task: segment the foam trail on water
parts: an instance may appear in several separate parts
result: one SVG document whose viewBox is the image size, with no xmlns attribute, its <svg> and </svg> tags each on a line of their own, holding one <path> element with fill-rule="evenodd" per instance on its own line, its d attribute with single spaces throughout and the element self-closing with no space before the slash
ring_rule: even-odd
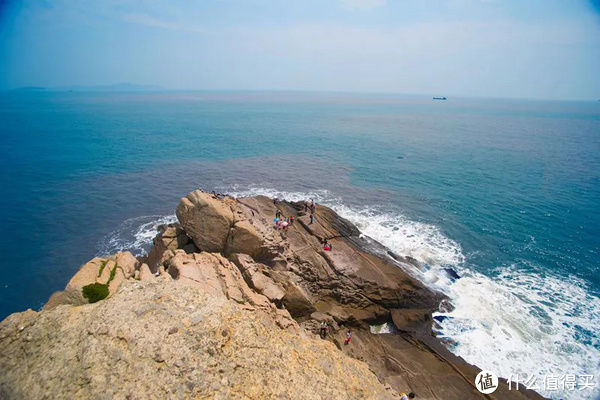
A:
<svg viewBox="0 0 600 400">
<path fill-rule="evenodd" d="M 435 314 L 444 318 L 439 324 L 437 334 L 456 343 L 451 350 L 469 362 L 506 378 L 517 375 L 522 378 L 536 376 L 535 390 L 554 399 L 597 399 L 600 394 L 598 383 L 600 376 L 600 298 L 593 294 L 583 281 L 546 274 L 530 265 L 499 267 L 492 278 L 465 267 L 465 257 L 459 244 L 447 237 L 435 226 L 410 220 L 401 215 L 382 212 L 375 207 L 354 208 L 346 206 L 341 199 L 324 190 L 309 192 L 285 192 L 269 188 L 251 187 L 244 190 L 235 189 L 234 196 L 262 195 L 294 201 L 303 201 L 311 198 L 330 207 L 356 225 L 362 232 L 378 241 L 396 253 L 413 257 L 426 265 L 424 271 L 414 271 L 419 279 L 448 295 L 455 308 L 452 312 Z M 544 390 L 545 376 L 593 374 L 596 385 L 594 390 Z M 458 271 L 460 279 L 450 280 L 445 270 L 449 266 Z M 383 327 L 373 327 L 380 334 Z"/>
</svg>

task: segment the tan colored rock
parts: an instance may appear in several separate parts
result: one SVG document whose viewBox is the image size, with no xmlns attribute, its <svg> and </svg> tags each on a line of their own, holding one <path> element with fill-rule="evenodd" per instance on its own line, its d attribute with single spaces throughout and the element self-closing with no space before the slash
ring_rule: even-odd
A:
<svg viewBox="0 0 600 400">
<path fill-rule="evenodd" d="M 65 292 L 63 291 L 55 291 L 50 297 L 46 303 L 43 307 L 44 310 L 49 310 L 63 304 L 71 304 L 70 299 L 66 297 Z"/>
<path fill-rule="evenodd" d="M 84 307 L 62 306 L 49 311 L 13 314 L 0 324 L 0 399 L 129 399 L 136 400 L 177 398 L 196 399 L 369 399 L 378 400 L 399 399 L 394 392 L 384 387 L 364 363 L 344 355 L 332 343 L 281 329 L 272 316 L 250 310 L 222 296 L 216 297 L 175 281 L 161 281 L 143 282 L 127 280 L 113 297 Z"/>
<path fill-rule="evenodd" d="M 182 198 L 177 208 L 177 216 L 184 230 L 192 239 L 195 244 L 200 250 L 210 252 L 222 252 L 225 248 L 228 235 L 234 221 L 233 214 L 230 207 L 226 202 L 215 199 L 209 194 L 197 190 Z"/>
<path fill-rule="evenodd" d="M 114 275 L 113 279 L 109 282 L 108 286 L 109 290 L 109 296 L 115 293 L 123 281 L 127 280 L 126 279 L 125 275 L 121 267 L 117 265 Z"/>
<path fill-rule="evenodd" d="M 285 289 L 285 294 L 283 298 L 283 303 L 292 316 L 296 318 L 308 315 L 317 310 L 316 309 L 307 293 L 298 285 L 291 281 L 286 283 Z"/>
<path fill-rule="evenodd" d="M 139 273 L 139 280 L 144 282 L 147 281 L 153 280 L 155 277 L 151 272 L 148 265 L 145 263 L 143 263 L 140 268 Z"/>
<path fill-rule="evenodd" d="M 169 275 L 174 279 L 179 281 L 186 286 L 193 286 L 214 297 L 224 297 L 223 289 L 221 281 L 215 269 L 215 262 L 209 253 L 204 253 L 189 255 L 183 253 L 179 253 L 170 259 L 168 270 Z"/>
<path fill-rule="evenodd" d="M 158 270 L 162 275 L 146 282 L 124 280 L 126 274 L 116 269 L 109 299 L 82 307 L 60 306 L 69 300 L 64 293 L 53 295 L 48 304 L 60 315 L 65 324 L 73 323 L 84 310 L 91 309 L 95 318 L 102 320 L 105 310 L 100 303 L 110 303 L 124 292 L 135 304 L 139 299 L 130 292 L 137 290 L 153 293 L 134 311 L 135 317 L 110 321 L 106 328 L 100 327 L 97 337 L 94 323 L 83 324 L 78 339 L 90 338 L 84 350 L 75 351 L 70 361 L 86 374 L 86 361 L 98 362 L 98 352 L 108 356 L 116 371 L 94 370 L 84 377 L 67 374 L 62 383 L 79 382 L 76 399 L 89 387 L 106 387 L 106 398 L 167 398 L 311 398 L 316 393 L 322 398 L 381 398 L 372 392 L 358 394 L 321 391 L 280 391 L 271 392 L 271 381 L 260 381 L 272 375 L 259 375 L 239 393 L 233 378 L 246 364 L 234 364 L 232 375 L 222 359 L 209 360 L 208 368 L 195 359 L 206 344 L 210 356 L 243 352 L 234 356 L 253 358 L 253 366 L 278 370 L 283 377 L 288 372 L 271 361 L 282 357 L 268 337 L 259 342 L 244 339 L 241 347 L 229 347 L 237 327 L 249 329 L 260 338 L 270 334 L 258 326 L 238 324 L 230 320 L 215 331 L 204 330 L 211 319 L 198 302 L 204 296 L 215 304 L 227 304 L 243 314 L 244 323 L 256 319 L 263 327 L 272 326 L 298 336 L 287 336 L 298 358 L 306 353 L 301 340 L 319 333 L 321 322 L 327 322 L 331 328 L 326 340 L 334 341 L 341 352 L 368 363 L 370 370 L 394 389 L 413 390 L 423 399 L 437 399 L 441 392 L 446 400 L 480 399 L 480 395 L 472 384 L 479 370 L 450 353 L 431 333 L 431 314 L 444 296 L 429 289 L 409 274 L 414 266 L 408 258 L 390 253 L 387 249 L 359 232 L 353 225 L 326 207 L 317 206 L 316 223 L 309 225 L 306 215 L 301 215 L 302 205 L 283 201 L 276 203 L 266 197 L 213 199 L 210 195 L 193 192 L 181 201 L 178 217 L 198 234 L 189 237 L 217 245 L 217 253 L 200 252 L 176 224 L 163 228 L 146 260 L 150 272 Z M 319 379 L 320 374 L 335 376 L 336 364 L 329 359 L 319 360 L 317 368 L 302 360 L 311 379 Z M 504 400 L 542 399 L 533 392 L 510 390 L 502 380 L 496 394 Z M 284 232 L 273 230 L 272 220 L 277 209 L 285 216 L 296 215 L 296 222 Z M 393 321 L 404 332 L 376 335 L 371 333 L 369 325 Z M 196 368 L 204 369 L 201 383 L 177 381 L 182 377 L 188 378 Z M 194 392 L 193 388 L 207 381 L 213 389 L 227 388 L 228 392 Z M 158 373 L 141 376 L 137 374 L 153 362 L 159 364 Z M 103 336 L 111 334 L 111 328 L 119 340 L 119 346 L 107 346 Z M 194 341 L 173 343 L 168 340 L 183 334 L 194 334 Z M 36 355 L 44 351 L 19 344 L 19 352 Z M 0 370 L 11 370 L 12 364 L 2 364 L 2 328 L 0 324 Z M 130 367 L 122 353 L 139 351 L 135 355 L 135 367 Z M 140 339 L 135 333 L 138 323 L 145 322 L 144 329 L 150 335 Z M 347 346 L 340 345 L 348 328 L 354 333 L 352 343 Z M 43 311 L 39 317 L 29 313 L 30 327 L 46 315 Z M 323 251 L 323 237 L 333 245 L 333 251 Z M 260 353 L 265 349 L 270 349 L 269 359 L 263 362 Z M 158 334 L 153 334 L 156 314 L 160 320 Z M 180 374 L 166 377 L 160 375 L 178 368 Z M 181 349 L 172 360 L 172 343 Z M 3 381 L 0 375 L 0 398 L 5 397 Z M 35 342 L 35 335 L 25 335 L 25 343 Z M 303 385 L 304 381 L 293 376 L 292 385 Z M 52 328 L 62 333 L 66 329 L 51 322 Z M 216 370 L 220 380 L 212 380 L 214 371 L 222 365 L 226 367 Z M 135 388 L 124 393 L 120 389 L 131 384 Z M 187 291 L 194 291 L 193 301 L 187 297 Z M 232 249 L 248 252 L 230 254 Z M 16 331 L 13 324 L 6 335 Z M 164 386 L 153 386 L 155 379 Z M 246 232 L 236 236 L 236 229 Z M 227 253 L 232 263 L 221 255 Z M 55 360 L 53 353 L 45 360 Z"/>
<path fill-rule="evenodd" d="M 413 309 L 409 310 L 395 309 L 391 310 L 391 314 L 392 320 L 394 324 L 399 330 L 408 331 L 417 331 L 422 328 L 425 323 L 430 323 L 432 319 L 428 309 L 420 310 L 415 310 Z"/>
<path fill-rule="evenodd" d="M 119 253 L 108 258 L 101 258 L 97 257 L 82 265 L 78 271 L 71 279 L 66 286 L 64 291 L 55 292 L 44 307 L 46 309 L 51 309 L 59 305 L 64 304 L 81 305 L 89 302 L 83 295 L 83 287 L 95 283 L 108 284 L 109 296 L 115 293 L 121 283 L 127 279 L 123 268 L 115 260 L 120 260 L 128 272 L 139 262 L 128 252 L 123 253 Z M 133 277 L 134 271 L 129 277 Z M 113 276 L 111 280 L 111 273 Z"/>
<path fill-rule="evenodd" d="M 134 276 L 134 274 L 140 263 L 130 252 L 121 252 L 116 254 L 115 259 L 116 264 L 121 268 L 124 275 L 126 279 Z"/>
<path fill-rule="evenodd" d="M 283 288 L 272 279 L 264 274 L 262 270 L 267 267 L 262 264 L 256 263 L 249 255 L 237 253 L 231 256 L 232 261 L 237 265 L 245 279 L 250 285 L 254 289 L 272 301 L 277 302 L 281 301 L 285 294 Z"/>
<path fill-rule="evenodd" d="M 84 298 L 82 292 L 82 288 L 87 285 L 94 283 L 99 279 L 99 272 L 102 264 L 108 260 L 96 257 L 88 262 L 81 266 L 77 273 L 71 278 L 66 287 L 63 294 L 63 297 L 66 303 L 78 305 L 88 303 L 87 299 Z"/>
<path fill-rule="evenodd" d="M 243 221 L 236 222 L 229 234 L 226 250 L 227 254 L 236 253 L 242 253 L 247 254 L 253 257 L 259 256 L 263 251 L 264 240 L 262 236 L 250 222 L 249 220 L 241 220 Z"/>
<path fill-rule="evenodd" d="M 114 273 L 116 274 L 116 271 L 117 265 L 115 261 L 111 259 L 107 259 L 109 260 L 105 260 L 104 267 L 100 266 L 99 269 L 98 275 L 95 280 L 95 282 L 105 284 L 107 284 L 114 269 Z"/>
</svg>

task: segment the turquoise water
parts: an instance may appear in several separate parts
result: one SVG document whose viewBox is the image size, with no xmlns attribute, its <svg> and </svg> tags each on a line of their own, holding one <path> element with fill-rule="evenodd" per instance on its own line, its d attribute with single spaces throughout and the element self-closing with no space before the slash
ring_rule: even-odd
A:
<svg viewBox="0 0 600 400">
<path fill-rule="evenodd" d="M 196 187 L 240 194 L 266 193 L 291 198 L 315 197 L 355 222 L 362 230 L 399 253 L 415 255 L 425 266 L 414 273 L 433 287 L 449 293 L 457 310 L 441 315 L 437 334 L 454 340 L 453 352 L 500 374 L 592 373 L 598 377 L 600 370 L 600 279 L 598 258 L 600 251 L 600 102 L 558 102 L 464 99 L 437 101 L 420 97 L 374 95 L 234 92 L 92 93 L 0 93 L 1 175 L 0 215 L 5 239 L 1 240 L 0 316 L 42 305 L 54 290 L 62 289 L 79 265 L 96 255 L 127 248 L 139 253 L 146 249 L 158 221 L 170 220 L 179 197 Z M 454 281 L 445 276 L 444 267 L 456 270 L 462 278 Z M 595 398 L 592 391 L 580 391 L 587 398 Z"/>
</svg>

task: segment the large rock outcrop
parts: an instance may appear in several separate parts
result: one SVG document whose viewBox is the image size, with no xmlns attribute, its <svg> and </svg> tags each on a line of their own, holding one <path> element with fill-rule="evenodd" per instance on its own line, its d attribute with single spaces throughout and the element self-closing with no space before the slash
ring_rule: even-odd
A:
<svg viewBox="0 0 600 400">
<path fill-rule="evenodd" d="M 446 296 L 431 290 L 409 273 L 420 266 L 410 259 L 393 254 L 328 208 L 318 205 L 312 224 L 301 203 L 277 202 L 263 196 L 235 199 L 195 191 L 182 198 L 176 212 L 180 223 L 161 227 L 148 255 L 140 262 L 128 253 L 90 260 L 71 280 L 64 291 L 53 295 L 42 312 L 15 313 L 0 324 L 0 384 L 0 398 L 210 398 L 377 399 L 398 398 L 398 391 L 416 391 L 419 399 L 452 400 L 496 398 L 506 400 L 542 399 L 536 393 L 522 389 L 510 391 L 503 380 L 493 398 L 477 392 L 473 383 L 479 369 L 452 355 L 431 332 L 431 314 L 441 303 L 449 307 Z M 85 286 L 106 285 L 106 297 L 90 305 L 83 293 Z M 274 229 L 272 222 L 276 212 L 296 220 L 284 231 Z M 397 328 L 390 334 L 371 334 L 370 325 L 388 322 Z M 326 323 L 330 328 L 324 340 L 319 339 L 320 327 Z M 352 332 L 351 345 L 343 345 L 348 330 Z M 324 250 L 323 241 L 327 240 L 332 250 Z"/>
<path fill-rule="evenodd" d="M 218 200 L 209 194 L 197 190 L 182 198 L 176 212 L 177 216 L 185 231 L 193 240 L 196 246 L 203 251 L 214 252 L 220 252 L 224 250 L 229 233 L 234 221 L 233 213 L 228 202 Z"/>
<path fill-rule="evenodd" d="M 432 334 L 432 314 L 442 302 L 447 303 L 445 296 L 431 290 L 412 276 L 410 271 L 420 267 L 414 260 L 394 254 L 371 238 L 363 236 L 355 226 L 325 206 L 316 206 L 315 222 L 311 223 L 303 204 L 283 201 L 276 202 L 262 195 L 248 198 L 212 198 L 213 202 L 229 206 L 234 218 L 226 241 L 220 251 L 237 265 L 250 287 L 266 296 L 265 285 L 275 285 L 277 296 L 283 295 L 280 300 L 269 299 L 285 308 L 301 327 L 316 334 L 322 322 L 328 321 L 331 328 L 329 339 L 350 356 L 365 361 L 381 380 L 404 391 L 414 390 L 423 399 L 479 399 L 483 397 L 475 388 L 473 382 L 479 370 L 450 353 Z M 230 235 L 235 225 L 247 224 L 260 239 L 243 248 L 228 248 L 232 241 Z M 499 398 L 511 400 L 542 397 L 530 391 L 509 391 L 503 381 L 498 391 Z M 399 332 L 383 335 L 370 334 L 370 325 L 383 322 L 395 324 Z M 275 230 L 272 222 L 278 210 L 284 217 L 294 216 L 295 222 L 285 231 Z M 204 212 L 202 207 L 196 207 L 195 212 L 178 215 L 183 228 L 190 224 L 187 218 L 198 219 Z M 342 346 L 348 328 L 353 332 L 353 346 Z M 325 251 L 322 244 L 325 238 L 332 247 L 332 251 Z M 185 197 L 179 207 L 186 203 Z"/>
<path fill-rule="evenodd" d="M 198 248 L 203 251 L 214 252 L 222 252 L 227 254 L 244 253 L 258 259 L 271 256 L 273 252 L 271 244 L 272 240 L 272 232 L 261 223 L 255 223 L 254 210 L 241 207 L 233 198 L 220 199 L 213 195 L 197 190 L 182 198 L 177 208 L 177 216 L 184 230 Z"/>
<path fill-rule="evenodd" d="M 63 291 L 55 292 L 43 308 L 49 309 L 61 304 L 72 304 L 79 305 L 94 301 L 85 290 L 86 287 L 95 286 L 95 290 L 104 290 L 106 295 L 103 298 L 114 293 L 123 281 L 134 276 L 136 270 L 139 266 L 139 261 L 129 252 L 121 252 L 106 258 L 97 257 L 82 265 L 78 271 L 70 280 Z"/>
</svg>

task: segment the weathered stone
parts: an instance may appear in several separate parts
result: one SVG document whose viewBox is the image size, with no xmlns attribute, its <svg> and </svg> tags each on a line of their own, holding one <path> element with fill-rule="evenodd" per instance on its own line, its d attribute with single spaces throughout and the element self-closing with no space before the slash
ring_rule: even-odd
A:
<svg viewBox="0 0 600 400">
<path fill-rule="evenodd" d="M 253 259 L 249 255 L 237 253 L 231 256 L 232 259 L 241 271 L 247 283 L 254 289 L 265 296 L 271 301 L 278 302 L 282 300 L 285 294 L 283 288 L 272 279 L 262 273 L 262 268 L 267 267 L 263 265 L 255 263 Z"/>
<path fill-rule="evenodd" d="M 115 295 L 105 300 L 83 307 L 62 306 L 48 311 L 13 314 L 0 324 L 0 399 L 18 399 L 123 398 L 144 399 L 176 398 L 180 395 L 185 398 L 255 398 L 265 399 L 286 397 L 292 399 L 393 399 L 398 397 L 386 390 L 365 363 L 347 357 L 330 343 L 280 328 L 277 320 L 268 314 L 249 311 L 225 297 L 216 297 L 175 281 L 160 281 L 150 284 L 127 281 Z M 203 315 L 202 322 L 180 329 L 175 324 L 189 316 L 189 307 Z M 142 291 L 133 285 L 145 285 Z"/>
<path fill-rule="evenodd" d="M 285 294 L 283 298 L 283 303 L 292 316 L 296 318 L 309 315 L 316 310 L 310 298 L 302 288 L 293 282 L 289 282 L 284 286 Z"/>
<path fill-rule="evenodd" d="M 150 270 L 148 265 L 144 263 L 143 263 L 140 268 L 139 273 L 139 279 L 142 281 L 146 281 L 153 280 L 154 276 Z"/>
<path fill-rule="evenodd" d="M 260 398 L 283 397 L 310 398 L 313 393 L 282 392 L 265 394 L 263 382 L 242 392 L 218 392 L 223 388 L 237 387 L 233 377 L 239 365 L 222 364 L 217 358 L 238 350 L 229 346 L 236 336 L 238 319 L 218 320 L 195 300 L 191 301 L 183 293 L 191 290 L 215 304 L 229 304 L 246 321 L 246 314 L 256 316 L 262 325 L 245 326 L 261 338 L 271 326 L 304 337 L 315 337 L 324 321 L 331 327 L 326 339 L 353 358 L 365 361 L 380 380 L 396 388 L 416 391 L 419 398 L 432 398 L 443 392 L 445 400 L 480 399 L 472 383 L 479 370 L 451 354 L 431 332 L 431 312 L 436 310 L 444 296 L 427 288 L 408 273 L 419 267 L 413 260 L 393 253 L 375 241 L 363 235 L 351 224 L 326 207 L 317 206 L 316 223 L 310 224 L 299 203 L 276 202 L 262 196 L 239 199 L 218 199 L 197 191 L 185 197 L 177 209 L 183 228 L 176 224 L 162 227 L 146 260 L 148 266 L 139 266 L 140 282 L 127 281 L 121 267 L 116 270 L 109 298 L 85 307 L 60 306 L 71 301 L 67 291 L 53 295 L 46 308 L 58 313 L 74 309 L 60 318 L 71 320 L 81 314 L 80 308 L 93 310 L 94 318 L 104 321 L 104 304 L 120 296 L 133 296 L 134 302 L 138 293 L 151 292 L 152 296 L 134 310 L 131 322 L 103 325 L 96 331 L 92 325 L 83 329 L 90 341 L 76 356 L 78 361 L 97 353 L 106 353 L 110 364 L 120 369 L 126 354 L 142 341 L 146 344 L 141 355 L 136 355 L 136 367 L 148 369 L 146 362 L 177 374 L 157 397 L 224 398 Z M 92 261 L 93 268 L 82 268 L 78 281 L 107 281 L 117 259 L 113 257 Z M 502 380 L 496 394 L 504 400 L 541 399 L 530 391 L 510 391 Z M 154 331 L 153 320 L 159 314 L 160 334 L 149 343 L 135 336 L 135 327 L 138 322 L 145 321 L 143 330 Z M 108 397 L 128 397 L 108 383 L 114 379 L 103 373 L 84 377 L 105 387 Z M 296 220 L 285 232 L 273 230 L 272 221 L 277 211 Z M 402 331 L 378 335 L 371 334 L 369 325 L 393 321 Z M 175 357 L 169 358 L 171 338 L 194 334 L 196 342 L 175 344 L 182 347 Z M 121 344 L 113 349 L 98 345 L 97 335 L 108 338 L 115 330 Z M 336 376 L 337 367 L 328 360 L 320 360 L 317 367 L 324 377 Z M 39 339 L 24 325 L 22 338 L 25 351 Z M 254 344 L 244 339 L 243 356 L 254 357 Z M 209 357 L 208 369 L 189 358 L 189 350 L 196 357 Z M 298 354 L 304 354 L 306 348 L 294 337 L 289 338 Z M 352 329 L 353 340 L 349 346 L 342 346 L 347 329 Z M 202 377 L 190 377 L 187 373 L 202 368 Z M 332 251 L 324 251 L 322 242 L 326 238 L 332 246 Z M 269 357 L 278 359 L 282 355 L 275 346 Z M 0 342 L 0 370 L 7 370 L 2 363 L 2 342 Z M 104 262 L 106 271 L 100 274 L 97 267 Z M 158 270 L 161 274 L 157 279 L 148 274 Z M 33 319 L 47 319 L 45 311 Z M 206 325 L 214 329 L 204 337 Z M 209 247 L 216 250 L 212 253 L 201 251 Z M 131 370 L 119 374 L 130 378 Z M 4 394 L 0 376 L 0 398 Z M 94 268 L 100 276 L 94 277 L 91 272 Z M 209 381 L 209 386 L 202 386 L 202 380 Z M 171 290 L 169 284 L 176 285 L 177 290 Z M 178 332 L 167 334 L 178 326 Z M 326 391 L 319 394 L 331 397 Z M 355 398 L 371 397 L 363 394 Z"/>
<path fill-rule="evenodd" d="M 124 275 L 126 279 L 128 279 L 133 276 L 140 263 L 130 252 L 121 252 L 116 254 L 115 259 L 116 264 L 121 268 Z"/>
<path fill-rule="evenodd" d="M 80 267 L 77 273 L 71 278 L 66 287 L 63 294 L 65 301 L 70 304 L 84 304 L 88 302 L 83 296 L 82 292 L 82 288 L 87 285 L 94 283 L 99 279 L 99 272 L 102 264 L 108 261 L 108 260 L 96 257 Z"/>
<path fill-rule="evenodd" d="M 225 248 L 228 235 L 234 221 L 233 214 L 229 205 L 223 201 L 218 200 L 212 197 L 212 195 L 197 190 L 182 198 L 177 208 L 177 216 L 184 230 L 192 239 L 197 247 L 203 251 L 214 252 L 222 252 Z"/>
<path fill-rule="evenodd" d="M 412 310 L 395 309 L 390 312 L 394 324 L 399 330 L 406 331 L 412 331 L 414 332 L 420 330 L 424 326 L 430 327 L 428 326 L 431 321 L 431 315 L 430 310 L 426 309 L 418 310 L 410 309 Z"/>
<path fill-rule="evenodd" d="M 229 234 L 226 251 L 227 254 L 236 253 L 243 253 L 255 257 L 260 255 L 263 251 L 264 240 L 262 236 L 250 222 L 249 220 L 241 220 L 243 221 L 236 222 Z"/>
</svg>

